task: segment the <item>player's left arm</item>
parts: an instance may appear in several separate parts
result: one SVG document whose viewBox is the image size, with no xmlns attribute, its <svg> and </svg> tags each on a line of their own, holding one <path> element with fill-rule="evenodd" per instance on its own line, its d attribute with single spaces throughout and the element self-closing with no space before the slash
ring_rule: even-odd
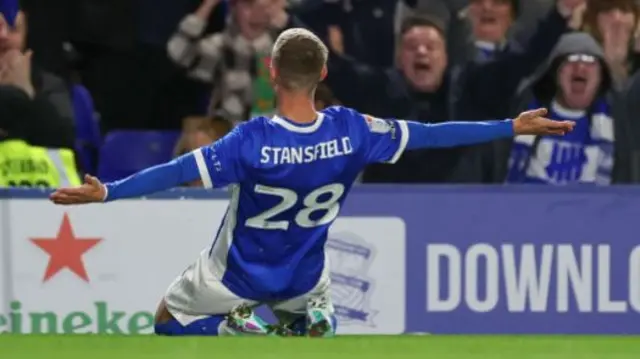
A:
<svg viewBox="0 0 640 359">
<path fill-rule="evenodd" d="M 193 153 L 188 153 L 169 162 L 151 167 L 134 174 L 124 179 L 104 184 L 105 188 L 105 202 L 122 199 L 139 197 L 151 194 L 176 187 L 189 182 L 199 179 L 196 159 Z"/>
<path fill-rule="evenodd" d="M 107 194 L 105 200 L 109 201 L 124 198 L 136 197 L 176 187 L 200 179 L 205 188 L 221 188 L 233 183 L 239 183 L 244 177 L 244 169 L 241 157 L 243 142 L 243 129 L 240 125 L 224 137 L 208 146 L 204 146 L 164 164 L 149 168 L 123 180 L 106 184 Z"/>
<path fill-rule="evenodd" d="M 64 205 L 86 204 L 91 203 L 112 201 L 122 199 L 139 197 L 175 187 L 183 183 L 198 179 L 197 165 L 193 154 L 188 154 L 169 162 L 148 168 L 121 180 L 104 184 L 95 177 L 85 174 L 85 181 L 82 185 L 75 187 L 59 188 L 50 195 L 50 200 L 57 204 Z"/>
<path fill-rule="evenodd" d="M 543 117 L 547 112 L 545 108 L 522 113 L 517 118 L 498 121 L 456 122 L 447 122 L 434 124 L 397 120 L 386 120 L 365 116 L 369 129 L 369 162 L 378 162 L 395 163 L 405 150 L 429 148 L 443 148 L 482 143 L 523 134 L 540 135 L 562 135 L 572 130 L 574 126 L 574 122 L 549 120 Z"/>
<path fill-rule="evenodd" d="M 200 179 L 206 188 L 221 187 L 240 182 L 244 179 L 245 172 L 242 154 L 247 152 L 242 150 L 250 140 L 243 135 L 242 124 L 224 137 L 210 145 L 202 147 L 169 162 L 148 168 L 124 179 L 110 183 L 102 184 L 97 178 L 86 175 L 84 184 L 77 187 L 57 189 L 49 198 L 55 203 L 65 205 L 112 201 L 120 199 L 139 197 L 165 190 Z"/>
</svg>

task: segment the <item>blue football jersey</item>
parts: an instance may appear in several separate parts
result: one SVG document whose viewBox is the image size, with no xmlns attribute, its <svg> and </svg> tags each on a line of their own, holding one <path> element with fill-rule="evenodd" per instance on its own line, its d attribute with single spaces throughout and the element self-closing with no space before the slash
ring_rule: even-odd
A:
<svg viewBox="0 0 640 359">
<path fill-rule="evenodd" d="M 320 112 L 314 123 L 298 124 L 278 116 L 271 118 L 259 117 L 238 126 L 226 136 L 211 145 L 194 151 L 195 158 L 202 181 L 207 188 L 229 187 L 231 191 L 230 204 L 210 251 L 214 270 L 222 275 L 222 282 L 238 296 L 257 301 L 283 300 L 306 293 L 315 286 L 325 266 L 325 254 L 324 249 L 329 227 L 338 215 L 348 192 L 359 174 L 368 163 L 397 161 L 406 147 L 409 134 L 405 121 L 377 119 L 343 107 L 332 107 Z"/>
</svg>

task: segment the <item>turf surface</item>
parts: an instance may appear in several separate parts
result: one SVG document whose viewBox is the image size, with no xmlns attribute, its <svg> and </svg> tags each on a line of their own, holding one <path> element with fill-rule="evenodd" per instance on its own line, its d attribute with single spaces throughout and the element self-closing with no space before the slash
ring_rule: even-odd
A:
<svg viewBox="0 0 640 359">
<path fill-rule="evenodd" d="M 145 359 L 181 359 L 262 358 L 285 359 L 293 358 L 360 359 L 504 359 L 640 359 L 640 337 L 514 336 L 345 336 L 329 339 L 287 338 L 163 338 L 151 336 L 62 336 L 38 336 L 0 335 L 0 359 Z"/>
</svg>

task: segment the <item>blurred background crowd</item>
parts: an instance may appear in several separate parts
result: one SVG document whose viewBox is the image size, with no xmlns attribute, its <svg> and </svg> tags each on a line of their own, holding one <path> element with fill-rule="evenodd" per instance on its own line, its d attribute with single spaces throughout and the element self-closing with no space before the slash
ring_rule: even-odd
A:
<svg viewBox="0 0 640 359">
<path fill-rule="evenodd" d="M 317 109 L 340 104 L 377 117 L 406 119 L 423 122 L 470 121 L 508 118 L 528 109 L 546 106 L 552 119 L 577 121 L 576 131 L 565 136 L 535 137 L 526 136 L 477 146 L 409 152 L 395 165 L 373 165 L 362 174 L 363 183 L 473 183 L 607 184 L 640 182 L 640 49 L 639 4 L 634 0 L 143 0 L 0 0 L 0 187 L 53 187 L 78 183 L 81 173 L 97 174 L 103 180 L 117 179 L 216 140 L 237 124 L 258 115 L 273 115 L 277 103 L 267 74 L 271 47 L 278 33 L 289 27 L 309 27 L 330 47 L 329 76 L 315 93 Z"/>
</svg>

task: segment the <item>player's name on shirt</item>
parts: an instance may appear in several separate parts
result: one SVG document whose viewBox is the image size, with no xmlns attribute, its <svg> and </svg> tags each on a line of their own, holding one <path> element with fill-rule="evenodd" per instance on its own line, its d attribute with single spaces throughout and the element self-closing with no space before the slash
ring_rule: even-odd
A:
<svg viewBox="0 0 640 359">
<path fill-rule="evenodd" d="M 314 161 L 334 158 L 351 154 L 353 150 L 349 137 L 341 137 L 343 138 L 318 143 L 312 146 L 286 147 L 263 146 L 261 150 L 261 163 L 266 164 L 278 165 L 285 164 L 295 164 L 310 163 Z"/>
</svg>

